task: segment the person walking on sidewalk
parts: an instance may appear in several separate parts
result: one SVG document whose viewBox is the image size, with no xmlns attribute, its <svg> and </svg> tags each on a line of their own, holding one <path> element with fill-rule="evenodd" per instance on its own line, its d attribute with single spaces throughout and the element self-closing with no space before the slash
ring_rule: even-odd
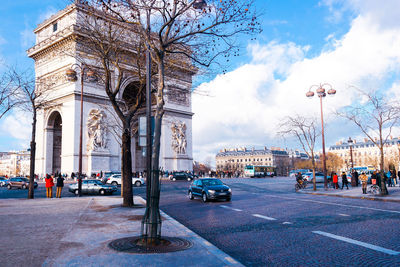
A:
<svg viewBox="0 0 400 267">
<path fill-rule="evenodd" d="M 338 189 L 339 188 L 338 181 L 338 176 L 335 172 L 332 179 L 333 180 L 333 184 L 335 189 Z"/>
<path fill-rule="evenodd" d="M 342 185 L 341 189 L 343 190 L 345 184 L 348 191 L 349 187 L 348 189 L 348 183 L 347 176 L 345 172 L 342 172 Z"/>
<path fill-rule="evenodd" d="M 52 190 L 54 185 L 53 178 L 52 179 L 51 175 L 47 174 L 45 180 L 46 194 L 47 198 L 52 198 Z"/>
<path fill-rule="evenodd" d="M 362 184 L 362 188 L 363 194 L 367 194 L 367 184 L 368 178 L 365 173 L 366 172 L 362 172 L 362 173 L 359 177 L 360 181 L 361 179 Z"/>
<path fill-rule="evenodd" d="M 389 169 L 388 172 L 386 174 L 386 182 L 387 180 L 388 187 L 392 187 L 391 172 Z"/>
<path fill-rule="evenodd" d="M 57 189 L 56 194 L 56 198 L 61 198 L 61 192 L 63 188 L 64 184 L 64 179 L 61 175 L 60 173 L 59 176 L 58 176 L 56 185 Z"/>
</svg>

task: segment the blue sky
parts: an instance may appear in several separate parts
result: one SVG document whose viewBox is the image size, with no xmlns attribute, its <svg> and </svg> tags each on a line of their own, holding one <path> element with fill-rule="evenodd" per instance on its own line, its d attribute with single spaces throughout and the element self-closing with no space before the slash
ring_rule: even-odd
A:
<svg viewBox="0 0 400 267">
<path fill-rule="evenodd" d="M 193 94 L 193 141 L 194 159 L 201 160 L 212 157 L 222 148 L 242 146 L 263 146 L 300 147 L 292 140 L 284 140 L 276 135 L 276 125 L 284 115 L 291 115 L 295 114 L 319 116 L 318 99 L 305 99 L 305 93 L 311 85 L 326 82 L 332 84 L 338 92 L 334 98 L 324 100 L 327 125 L 327 132 L 326 136 L 328 145 L 351 136 L 361 136 L 358 130 L 350 124 L 336 118 L 332 114 L 332 110 L 350 104 L 356 95 L 349 89 L 349 85 L 371 89 L 378 87 L 388 90 L 397 98 L 400 50 L 400 24 L 397 20 L 400 16 L 400 2 L 395 0 L 380 1 L 372 0 L 322 0 L 318 1 L 290 0 L 256 0 L 256 7 L 263 15 L 259 18 L 262 25 L 263 31 L 254 42 L 245 37 L 240 40 L 243 46 L 240 57 L 236 57 L 230 66 L 226 75 L 216 75 L 212 77 L 197 77 L 202 83 L 194 89 L 208 94 Z M 43 0 L 39 1 L 16 0 L 3 2 L 0 9 L 0 58 L 7 64 L 33 68 L 33 61 L 26 56 L 26 50 L 33 45 L 35 41 L 33 31 L 37 24 L 68 4 L 69 0 Z M 30 131 L 30 119 L 20 114 L 11 114 L 0 121 L 0 151 L 24 149 L 28 147 Z M 10 133 L 11 125 L 16 130 Z"/>
</svg>

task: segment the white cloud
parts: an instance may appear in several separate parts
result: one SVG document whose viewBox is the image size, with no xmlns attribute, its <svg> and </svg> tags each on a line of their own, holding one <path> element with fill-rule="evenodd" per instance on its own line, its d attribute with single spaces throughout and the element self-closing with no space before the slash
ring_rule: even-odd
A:
<svg viewBox="0 0 400 267">
<path fill-rule="evenodd" d="M 12 137 L 19 140 L 20 144 L 24 145 L 21 147 L 27 147 L 29 145 L 29 141 L 31 136 L 31 127 L 32 123 L 31 114 L 19 111 L 15 111 L 2 120 L 0 122 L 0 127 L 3 133 L 6 133 Z"/>
<path fill-rule="evenodd" d="M 349 85 L 353 85 L 363 89 L 379 88 L 386 84 L 392 73 L 400 68 L 400 25 L 395 26 L 392 22 L 396 16 L 400 18 L 400 8 L 388 8 L 384 4 L 383 11 L 374 1 L 363 1 L 351 0 L 351 7 L 358 10 L 359 14 L 351 23 L 351 29 L 339 40 L 335 40 L 335 45 L 328 51 L 322 51 L 320 55 L 313 58 L 306 58 L 307 47 L 301 47 L 293 43 L 282 44 L 274 41 L 267 44 L 258 44 L 250 46 L 247 51 L 254 57 L 252 61 L 225 75 L 218 76 L 212 81 L 199 86 L 200 91 L 209 91 L 213 97 L 193 95 L 193 110 L 195 114 L 193 123 L 194 159 L 201 160 L 210 155 L 214 156 L 219 148 L 248 145 L 273 145 L 279 141 L 275 139 L 277 129 L 275 127 L 284 116 L 296 114 L 319 116 L 319 102 L 317 97 L 308 100 L 304 95 L 311 85 L 328 82 L 338 91 L 334 97 L 324 99 L 325 114 L 328 123 L 335 119 L 330 111 L 351 104 L 355 93 Z M 389 19 L 382 15 L 386 11 L 390 12 Z M 331 144 L 342 136 L 334 136 Z M 343 135 L 348 136 L 344 129 L 340 129 Z M 336 128 L 334 133 L 341 134 Z M 366 7 L 360 3 L 367 2 Z"/>
</svg>

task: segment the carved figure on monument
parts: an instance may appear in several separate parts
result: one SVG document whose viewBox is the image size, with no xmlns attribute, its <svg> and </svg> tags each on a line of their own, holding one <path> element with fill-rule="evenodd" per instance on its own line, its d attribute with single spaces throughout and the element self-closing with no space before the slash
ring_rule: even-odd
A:
<svg viewBox="0 0 400 267">
<path fill-rule="evenodd" d="M 171 129 L 172 131 L 172 147 L 177 154 L 186 154 L 187 141 L 186 138 L 186 124 L 183 122 L 172 123 Z"/>
<path fill-rule="evenodd" d="M 107 148 L 107 135 L 105 121 L 106 116 L 104 112 L 97 109 L 90 111 L 87 124 L 88 130 L 89 141 L 88 148 L 93 151 L 98 150 L 103 150 Z"/>
</svg>

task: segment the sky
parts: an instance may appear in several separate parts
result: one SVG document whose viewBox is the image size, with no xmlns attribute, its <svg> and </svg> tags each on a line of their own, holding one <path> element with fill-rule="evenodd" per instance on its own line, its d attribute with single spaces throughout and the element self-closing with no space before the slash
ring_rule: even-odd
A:
<svg viewBox="0 0 400 267">
<path fill-rule="evenodd" d="M 295 0 L 255 0 L 255 7 L 262 15 L 258 18 L 264 31 L 253 40 L 247 36 L 242 36 L 239 40 L 242 45 L 240 56 L 231 61 L 227 73 L 195 77 L 192 100 L 193 116 L 193 156 L 196 161 L 214 161 L 216 153 L 222 148 L 247 147 L 264 147 L 301 148 L 294 138 L 284 138 L 278 135 L 278 126 L 285 116 L 299 115 L 320 118 L 319 101 L 317 97 L 309 99 L 304 96 L 311 86 L 328 82 L 337 92 L 335 96 L 323 98 L 326 146 L 333 145 L 340 140 L 347 140 L 350 135 L 357 140 L 363 137 L 358 129 L 350 123 L 335 116 L 334 111 L 352 103 L 357 97 L 354 87 L 370 90 L 379 89 L 394 97 L 399 97 L 400 43 L 400 0 L 317 0 L 313 1 Z M 39 1 L 15 0 L 3 2 L 0 9 L 0 60 L 7 64 L 33 68 L 33 60 L 26 57 L 26 50 L 35 44 L 33 30 L 39 23 L 67 5 L 69 0 L 43 0 Z M 30 134 L 30 118 L 19 113 L 12 113 L 0 121 L 0 151 L 28 149 Z M 317 149 L 321 148 L 319 139 Z"/>
</svg>

